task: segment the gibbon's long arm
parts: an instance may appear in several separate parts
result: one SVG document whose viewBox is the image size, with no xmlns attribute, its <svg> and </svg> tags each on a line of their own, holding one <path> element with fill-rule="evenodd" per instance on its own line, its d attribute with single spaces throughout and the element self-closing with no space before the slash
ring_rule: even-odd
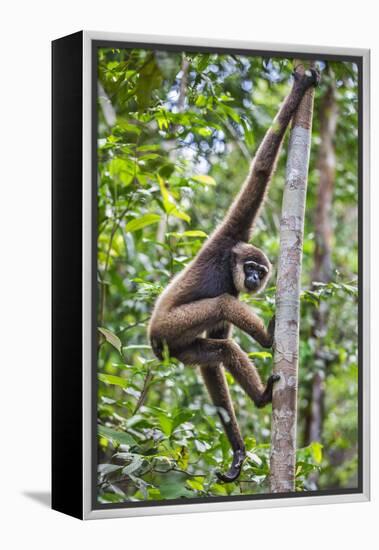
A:
<svg viewBox="0 0 379 550">
<path fill-rule="evenodd" d="M 291 91 L 280 108 L 270 128 L 267 132 L 252 162 L 249 174 L 240 192 L 227 213 L 224 221 L 216 232 L 214 237 L 231 237 L 238 241 L 249 241 L 253 224 L 258 215 L 272 175 L 274 171 L 277 158 L 285 132 L 305 92 L 311 84 L 318 85 L 319 75 L 315 69 L 311 69 L 308 74 L 302 75 L 294 72 L 294 81 Z"/>
</svg>

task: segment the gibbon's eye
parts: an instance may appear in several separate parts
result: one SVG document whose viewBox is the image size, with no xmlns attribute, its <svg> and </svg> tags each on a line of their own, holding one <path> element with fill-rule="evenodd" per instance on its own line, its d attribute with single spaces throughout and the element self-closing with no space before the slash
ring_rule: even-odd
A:
<svg viewBox="0 0 379 550">
<path fill-rule="evenodd" d="M 269 270 L 265 267 L 267 266 L 260 266 L 260 269 L 258 271 L 260 279 L 262 279 L 267 275 L 268 271 Z"/>
<path fill-rule="evenodd" d="M 258 263 L 252 260 L 251 260 L 244 262 L 244 266 L 245 272 L 249 272 L 256 271 L 259 273 L 260 278 L 263 278 L 268 272 L 268 268 L 264 265 Z"/>
<path fill-rule="evenodd" d="M 246 262 L 244 266 L 244 269 L 246 273 L 251 273 L 256 270 L 256 269 L 253 262 Z"/>
</svg>

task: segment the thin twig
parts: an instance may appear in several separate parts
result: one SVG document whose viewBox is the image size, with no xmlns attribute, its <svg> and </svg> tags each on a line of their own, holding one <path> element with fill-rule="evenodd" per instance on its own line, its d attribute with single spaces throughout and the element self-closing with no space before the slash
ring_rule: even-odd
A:
<svg viewBox="0 0 379 550">
<path fill-rule="evenodd" d="M 146 399 L 149 387 L 151 382 L 153 378 L 153 374 L 151 368 L 148 368 L 147 373 L 145 377 L 144 383 L 139 397 L 133 412 L 132 415 L 133 417 L 143 405 Z"/>
<path fill-rule="evenodd" d="M 200 473 L 192 474 L 183 470 L 174 467 L 163 471 L 153 468 L 152 467 L 151 472 L 162 474 L 165 474 L 172 471 L 186 475 L 188 477 L 207 477 L 208 474 L 202 473 Z"/>
<path fill-rule="evenodd" d="M 142 325 L 148 321 L 150 317 L 147 317 L 134 323 L 123 328 L 119 331 L 118 330 L 118 335 L 122 334 L 127 331 L 132 329 L 140 325 Z"/>
</svg>

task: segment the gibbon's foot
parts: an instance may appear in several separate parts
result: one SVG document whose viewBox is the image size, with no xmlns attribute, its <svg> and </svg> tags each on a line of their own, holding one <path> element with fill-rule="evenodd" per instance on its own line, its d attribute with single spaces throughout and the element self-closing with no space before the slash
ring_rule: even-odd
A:
<svg viewBox="0 0 379 550">
<path fill-rule="evenodd" d="M 317 68 L 313 67 L 305 71 L 305 75 L 308 77 L 310 84 L 316 87 L 319 85 L 321 76 L 320 72 Z"/>
<path fill-rule="evenodd" d="M 239 449 L 234 451 L 232 463 L 227 473 L 216 472 L 218 479 L 226 483 L 235 481 L 240 475 L 243 463 L 246 456 L 246 453 L 244 449 Z"/>
<path fill-rule="evenodd" d="M 306 89 L 310 88 L 312 86 L 317 87 L 320 82 L 320 71 L 316 68 L 313 67 L 306 70 L 304 74 L 301 74 L 295 70 L 292 73 L 296 82 L 302 83 Z"/>
<path fill-rule="evenodd" d="M 259 401 L 256 405 L 258 408 L 262 408 L 267 404 L 272 402 L 272 397 L 273 387 L 274 383 L 280 380 L 280 375 L 276 374 L 272 374 L 269 378 L 265 389 Z"/>
</svg>

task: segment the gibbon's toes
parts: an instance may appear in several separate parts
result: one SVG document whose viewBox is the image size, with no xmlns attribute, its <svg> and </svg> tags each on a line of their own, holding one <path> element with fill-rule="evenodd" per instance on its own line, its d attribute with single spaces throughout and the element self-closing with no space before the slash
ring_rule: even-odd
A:
<svg viewBox="0 0 379 550">
<path fill-rule="evenodd" d="M 304 74 L 299 73 L 295 69 L 292 73 L 293 77 L 294 77 L 295 81 L 304 83 L 306 88 L 308 88 L 312 86 L 317 87 L 320 82 L 320 73 L 318 69 L 313 67 L 306 70 Z"/>
<path fill-rule="evenodd" d="M 216 474 L 217 478 L 221 481 L 225 482 L 226 483 L 232 482 L 236 480 L 240 474 L 240 471 L 232 471 L 232 469 L 230 469 L 225 475 L 224 473 L 217 471 Z"/>
<path fill-rule="evenodd" d="M 241 449 L 234 452 L 232 464 L 230 468 L 227 473 L 216 472 L 218 479 L 226 483 L 235 481 L 240 475 L 244 459 L 245 459 L 246 455 L 245 451 Z"/>
<path fill-rule="evenodd" d="M 305 73 L 310 81 L 311 85 L 315 86 L 316 87 L 319 85 L 320 81 L 320 71 L 316 68 L 313 67 L 306 71 Z"/>
</svg>

